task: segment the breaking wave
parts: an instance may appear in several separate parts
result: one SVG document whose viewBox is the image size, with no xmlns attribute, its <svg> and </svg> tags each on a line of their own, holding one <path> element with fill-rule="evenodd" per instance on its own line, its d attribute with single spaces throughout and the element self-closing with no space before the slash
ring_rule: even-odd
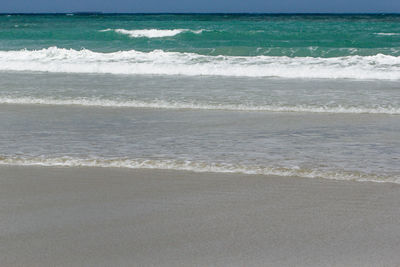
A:
<svg viewBox="0 0 400 267">
<path fill-rule="evenodd" d="M 261 56 L 248 57 L 242 56 L 210 56 L 191 53 L 167 52 L 160 50 L 155 50 L 151 52 L 142 52 L 133 50 L 108 53 L 102 53 L 84 49 L 78 50 L 51 47 L 46 49 L 36 50 L 0 51 L 0 70 L 17 71 L 33 71 L 79 73 L 141 74 L 162 75 L 183 75 L 196 76 L 203 75 L 226 76 L 259 77 L 306 78 L 327 78 L 333 79 L 338 78 L 359 79 L 400 80 L 400 57 L 380 54 L 372 56 L 350 56 L 330 58 Z"/>
<path fill-rule="evenodd" d="M 127 35 L 133 38 L 141 38 L 139 37 L 153 38 L 172 37 L 184 32 L 191 32 L 197 34 L 201 33 L 204 30 L 200 30 L 178 29 L 167 30 L 155 29 L 146 29 L 136 30 L 116 29 L 107 29 L 99 31 L 102 32 L 113 31 L 117 33 Z"/>
<path fill-rule="evenodd" d="M 214 163 L 197 162 L 186 160 L 170 160 L 136 159 L 116 158 L 112 159 L 98 158 L 87 159 L 68 157 L 49 158 L 41 157 L 24 158 L 20 157 L 8 157 L 0 156 L 0 165 L 23 166 L 36 166 L 59 167 L 94 167 L 144 169 L 179 170 L 197 172 L 228 173 L 248 174 L 259 175 L 269 175 L 290 177 L 319 178 L 338 180 L 382 182 L 400 183 L 400 177 L 394 176 L 387 176 L 363 173 L 359 172 L 341 171 L 324 171 L 309 169 L 304 169 L 297 167 L 288 168 L 286 167 L 273 167 L 251 166 L 236 164 Z"/>
<path fill-rule="evenodd" d="M 300 105 L 295 105 L 291 106 L 287 105 L 261 105 L 229 104 L 207 104 L 191 102 L 179 102 L 160 100 L 149 101 L 133 100 L 117 100 L 93 98 L 79 98 L 65 99 L 45 98 L 23 97 L 0 97 L 0 104 L 28 104 L 51 105 L 73 105 L 93 107 L 136 108 L 167 109 L 181 109 L 204 110 L 217 110 L 240 111 L 255 111 L 278 112 L 298 112 L 321 113 L 326 113 L 373 114 L 385 114 L 400 115 L 400 107 L 382 106 L 373 107 L 341 106 L 332 106 Z"/>
</svg>

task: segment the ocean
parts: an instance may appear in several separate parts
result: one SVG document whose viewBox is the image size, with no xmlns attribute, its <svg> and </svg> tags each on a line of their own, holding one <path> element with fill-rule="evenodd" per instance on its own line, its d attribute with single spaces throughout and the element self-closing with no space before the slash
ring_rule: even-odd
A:
<svg viewBox="0 0 400 267">
<path fill-rule="evenodd" d="M 76 14 L 34 15 L 2 14 L 0 18 L 0 165 L 83 166 L 185 170 L 199 172 L 221 172 L 400 183 L 400 15 L 354 15 L 172 14 Z"/>
</svg>

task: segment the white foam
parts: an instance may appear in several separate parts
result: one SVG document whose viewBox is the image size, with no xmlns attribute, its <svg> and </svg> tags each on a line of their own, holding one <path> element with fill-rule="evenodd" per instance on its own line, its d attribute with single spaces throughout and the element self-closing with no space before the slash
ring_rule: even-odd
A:
<svg viewBox="0 0 400 267">
<path fill-rule="evenodd" d="M 400 80 L 400 57 L 380 54 L 373 56 L 351 56 L 330 58 L 259 56 L 252 57 L 234 56 L 208 56 L 191 53 L 165 52 L 161 50 L 155 50 L 147 53 L 133 50 L 108 53 L 100 53 L 84 49 L 78 50 L 51 47 L 46 49 L 36 50 L 0 51 L 0 70 L 19 71 L 34 71 L 80 73 L 140 74 L 165 75 L 184 75 L 195 76 L 204 75 L 227 76 L 260 77 L 305 78 L 328 78 L 333 79 L 338 78 L 361 79 Z"/>
<path fill-rule="evenodd" d="M 282 176 L 312 178 L 319 178 L 339 180 L 364 181 L 400 183 L 400 177 L 394 176 L 382 176 L 357 172 L 341 171 L 324 171 L 309 169 L 302 169 L 298 167 L 286 168 L 288 167 L 274 167 L 248 166 L 237 164 L 211 163 L 188 161 L 190 160 L 170 160 L 128 159 L 120 158 L 108 159 L 100 158 L 86 159 L 67 157 L 50 158 L 40 157 L 25 158 L 19 157 L 4 157 L 0 156 L 0 165 L 25 166 L 71 167 L 92 167 L 146 169 L 179 170 L 198 172 L 229 173 Z"/>
<path fill-rule="evenodd" d="M 197 30 L 197 31 L 186 29 L 174 29 L 170 30 L 152 29 L 131 30 L 121 29 L 104 29 L 106 30 L 101 30 L 101 32 L 112 31 L 122 34 L 127 35 L 133 38 L 138 38 L 142 37 L 151 38 L 158 38 L 175 36 L 181 33 L 186 32 L 190 32 L 198 34 L 202 32 L 204 30 Z"/>
<path fill-rule="evenodd" d="M 361 107 L 351 106 L 347 107 L 341 106 L 320 106 L 302 105 L 288 106 L 270 105 L 254 106 L 242 104 L 210 104 L 183 102 L 178 102 L 159 100 L 150 101 L 130 100 L 118 100 L 91 98 L 81 98 L 65 99 L 45 98 L 23 97 L 4 97 L 0 96 L 0 104 L 28 104 L 51 105 L 73 105 L 93 107 L 135 108 L 169 109 L 181 109 L 204 110 L 219 110 L 240 111 L 293 112 L 326 113 L 372 114 L 385 114 L 400 115 L 400 107 L 397 108 L 388 106 L 383 107 Z"/>
</svg>

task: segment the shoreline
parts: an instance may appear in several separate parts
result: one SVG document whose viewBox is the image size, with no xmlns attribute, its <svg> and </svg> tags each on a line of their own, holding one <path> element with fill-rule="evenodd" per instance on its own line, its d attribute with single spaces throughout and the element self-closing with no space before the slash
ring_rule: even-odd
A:
<svg viewBox="0 0 400 267">
<path fill-rule="evenodd" d="M 95 168 L 117 170 L 122 169 L 136 171 L 175 172 L 186 172 L 190 174 L 229 175 L 253 176 L 296 179 L 318 179 L 340 181 L 378 183 L 383 183 L 396 184 L 400 186 L 400 181 L 395 177 L 390 177 L 368 174 L 359 174 L 359 177 L 355 177 L 349 172 L 343 171 L 342 173 L 332 172 L 318 172 L 318 170 L 296 173 L 297 169 L 283 168 L 274 168 L 254 166 L 239 165 L 237 166 L 228 164 L 219 166 L 211 164 L 206 165 L 202 162 L 193 162 L 190 164 L 183 164 L 179 161 L 160 160 L 152 163 L 146 162 L 152 160 L 135 160 L 123 159 L 119 162 L 113 162 L 113 159 L 109 161 L 105 159 L 87 159 L 87 160 L 76 158 L 51 158 L 40 162 L 30 159 L 8 158 L 0 156 L 0 167 L 25 168 L 40 168 L 57 169 L 76 168 L 81 169 L 90 168 Z M 258 171 L 247 169 L 250 167 L 259 167 Z M 170 166 L 174 164 L 181 163 L 176 169 Z"/>
<path fill-rule="evenodd" d="M 186 266 L 190 265 L 279 266 L 394 266 L 400 262 L 400 256 L 397 251 L 400 238 L 400 185 L 389 183 L 342 181 L 334 180 L 237 174 L 209 173 L 195 173 L 187 171 L 109 168 L 0 166 L 0 262 L 6 266 L 129 266 L 133 264 L 141 266 Z"/>
</svg>

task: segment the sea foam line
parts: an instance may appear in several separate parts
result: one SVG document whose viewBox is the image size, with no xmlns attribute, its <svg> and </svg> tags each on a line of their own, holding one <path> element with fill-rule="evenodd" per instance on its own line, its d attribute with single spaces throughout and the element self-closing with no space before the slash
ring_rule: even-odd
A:
<svg viewBox="0 0 400 267">
<path fill-rule="evenodd" d="M 156 50 L 149 52 L 142 52 L 133 50 L 108 53 L 94 52 L 86 49 L 78 50 L 51 47 L 46 49 L 36 50 L 0 51 L 0 70 L 15 71 L 32 71 L 78 73 L 99 73 L 145 75 L 176 75 L 199 76 L 205 75 L 220 76 L 265 77 L 298 78 L 355 79 L 400 80 L 400 56 L 393 56 L 380 54 L 372 56 L 351 56 L 330 58 L 261 56 L 210 56 L 191 53 L 167 52 L 160 50 Z"/>
<path fill-rule="evenodd" d="M 237 164 L 215 163 L 196 162 L 187 160 L 171 160 L 137 159 L 116 158 L 112 159 L 97 158 L 87 159 L 68 157 L 47 158 L 43 157 L 33 157 L 29 158 L 0 156 L 0 165 L 21 166 L 35 166 L 58 167 L 92 167 L 115 168 L 146 169 L 172 170 L 197 172 L 202 173 L 206 172 L 217 173 L 230 173 L 260 175 L 268 175 L 289 177 L 319 178 L 337 180 L 360 181 L 400 183 L 400 177 L 394 176 L 381 176 L 373 174 L 368 174 L 359 172 L 339 171 L 324 171 L 309 169 L 303 169 L 296 167 L 289 168 L 287 167 L 273 167 L 249 166 Z"/>
<path fill-rule="evenodd" d="M 122 34 L 127 35 L 133 38 L 141 38 L 139 37 L 153 38 L 172 37 L 184 32 L 191 32 L 197 34 L 201 33 L 204 30 L 200 30 L 178 29 L 172 29 L 168 30 L 156 29 L 143 29 L 137 30 L 115 29 L 103 29 L 105 30 L 100 30 L 100 32 L 104 32 L 113 31 Z"/>
<path fill-rule="evenodd" d="M 221 110 L 232 111 L 277 112 L 295 112 L 318 113 L 358 114 L 381 114 L 400 115 L 400 108 L 388 107 L 372 107 L 374 108 L 358 107 L 328 106 L 310 106 L 306 105 L 288 106 L 269 105 L 255 106 L 239 104 L 207 104 L 176 102 L 170 102 L 162 100 L 147 101 L 132 100 L 124 101 L 104 99 L 88 98 L 63 99 L 45 98 L 21 97 L 0 97 L 0 104 L 35 105 L 72 105 L 92 107 L 126 108 L 138 108 L 161 109 L 178 109 L 201 110 Z"/>
</svg>

